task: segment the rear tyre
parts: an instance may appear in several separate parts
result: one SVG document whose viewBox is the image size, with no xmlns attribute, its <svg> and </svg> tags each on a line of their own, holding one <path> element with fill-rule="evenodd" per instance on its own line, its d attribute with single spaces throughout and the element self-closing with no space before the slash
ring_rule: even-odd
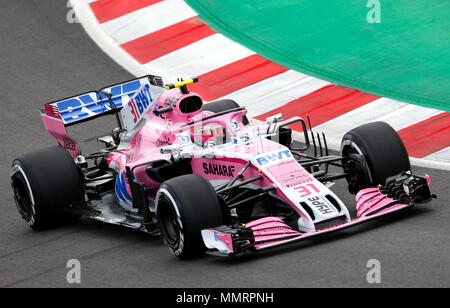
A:
<svg viewBox="0 0 450 308">
<path fill-rule="evenodd" d="M 201 230 L 226 224 L 226 214 L 214 189 L 210 183 L 200 175 L 191 174 L 177 177 L 164 182 L 161 186 L 156 197 L 156 214 L 159 228 L 164 241 L 174 255 L 183 259 L 197 257 L 203 254 L 206 249 L 203 243 L 201 234 Z"/>
<path fill-rule="evenodd" d="M 228 99 L 224 99 L 224 100 L 215 101 L 204 105 L 203 110 L 212 112 L 217 113 L 228 110 L 241 107 L 240 106 L 240 105 L 233 100 Z M 243 124 L 248 126 L 249 122 L 247 116 L 243 116 Z"/>
<path fill-rule="evenodd" d="M 22 217 L 33 230 L 44 230 L 55 226 L 64 222 L 72 221 L 79 218 L 75 215 L 64 212 L 64 209 L 68 207 L 72 203 L 84 201 L 84 192 L 81 172 L 68 152 L 60 147 L 52 147 L 27 154 L 14 160 L 11 171 L 11 183 L 14 194 L 14 199 L 17 207 Z"/>
<path fill-rule="evenodd" d="M 373 122 L 356 128 L 344 135 L 341 146 L 342 157 L 352 158 L 345 167 L 345 171 L 353 174 L 347 178 L 350 193 L 356 194 L 359 190 L 370 187 L 374 187 L 385 184 L 387 178 L 391 177 L 406 171 L 410 171 L 411 167 L 407 151 L 402 141 L 396 131 L 385 122 Z"/>
</svg>

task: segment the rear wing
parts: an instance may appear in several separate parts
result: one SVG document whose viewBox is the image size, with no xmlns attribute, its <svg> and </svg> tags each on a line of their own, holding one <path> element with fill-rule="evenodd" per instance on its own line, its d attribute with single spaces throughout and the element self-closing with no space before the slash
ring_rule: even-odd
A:
<svg viewBox="0 0 450 308">
<path fill-rule="evenodd" d="M 164 85 L 161 77 L 149 75 L 141 78 L 132 80 L 105 88 L 99 91 L 94 91 L 85 93 L 58 101 L 46 104 L 44 109 L 44 113 L 49 116 L 60 118 L 66 127 L 104 115 L 117 113 L 125 106 L 136 93 L 145 87 L 148 91 L 144 96 L 151 104 L 161 94 L 164 89 Z"/>
<path fill-rule="evenodd" d="M 143 77 L 107 87 L 99 91 L 88 92 L 44 105 L 44 109 L 40 110 L 41 116 L 43 120 L 45 128 L 74 158 L 80 154 L 80 145 L 68 135 L 66 128 L 67 127 L 97 118 L 105 115 L 116 114 L 117 120 L 120 127 L 129 130 L 131 130 L 135 124 L 136 116 L 142 117 L 144 112 L 153 107 L 157 99 L 165 90 L 162 78 L 157 76 L 148 75 Z"/>
</svg>

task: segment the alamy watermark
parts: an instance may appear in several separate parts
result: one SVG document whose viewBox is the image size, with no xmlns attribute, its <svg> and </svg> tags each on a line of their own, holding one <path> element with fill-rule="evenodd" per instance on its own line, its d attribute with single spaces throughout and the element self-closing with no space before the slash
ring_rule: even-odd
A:
<svg viewBox="0 0 450 308">
<path fill-rule="evenodd" d="M 79 260 L 75 259 L 71 259 L 67 261 L 66 268 L 68 268 L 69 269 L 66 275 L 66 280 L 68 284 L 81 284 L 81 264 Z"/>
<path fill-rule="evenodd" d="M 381 282 L 381 263 L 379 260 L 375 259 L 369 259 L 366 264 L 366 268 L 370 270 L 366 273 L 366 279 L 367 283 L 372 284 L 380 284 Z"/>
<path fill-rule="evenodd" d="M 69 24 L 80 23 L 80 22 L 77 17 L 74 10 L 70 0 L 68 0 L 67 3 L 67 8 L 69 8 L 69 10 L 66 15 L 66 19 Z"/>
<path fill-rule="evenodd" d="M 368 0 L 366 7 L 370 9 L 367 14 L 366 16 L 367 22 L 372 24 L 377 23 L 381 23 L 381 5 L 380 0 Z"/>
</svg>

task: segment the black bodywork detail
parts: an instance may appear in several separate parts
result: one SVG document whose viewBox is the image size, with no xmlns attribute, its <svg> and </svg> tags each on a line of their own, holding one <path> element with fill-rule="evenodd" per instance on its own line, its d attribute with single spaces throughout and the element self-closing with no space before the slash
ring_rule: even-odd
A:
<svg viewBox="0 0 450 308">
<path fill-rule="evenodd" d="M 175 162 L 168 162 L 164 160 L 154 162 L 146 168 L 146 174 L 153 180 L 160 183 L 178 176 L 188 174 L 192 174 L 191 159 L 185 159 Z"/>
<path fill-rule="evenodd" d="M 288 147 L 291 145 L 292 141 L 292 129 L 291 129 L 287 127 L 281 127 L 279 130 L 277 137 L 274 137 L 279 139 L 277 140 L 272 140 L 275 138 L 271 137 L 268 137 L 269 140 L 277 141 L 279 143 L 284 146 Z"/>
<path fill-rule="evenodd" d="M 233 100 L 229 99 L 225 99 L 216 101 L 203 105 L 203 111 L 210 111 L 216 113 L 231 109 L 240 107 L 240 105 Z M 247 116 L 245 114 L 242 118 L 242 124 L 245 126 L 249 124 L 250 123 Z"/>
<path fill-rule="evenodd" d="M 230 234 L 232 238 L 233 248 L 234 253 L 230 256 L 236 257 L 244 254 L 250 251 L 253 251 L 255 246 L 255 240 L 253 232 L 251 228 L 246 228 L 239 224 L 236 224 L 231 226 L 225 225 L 214 228 L 216 231 L 227 234 Z M 214 254 L 214 251 L 208 251 L 209 254 Z"/>
<path fill-rule="evenodd" d="M 192 113 L 198 111 L 202 108 L 203 104 L 203 103 L 200 97 L 196 96 L 190 96 L 181 100 L 180 104 L 179 105 L 179 109 L 184 113 Z"/>
<path fill-rule="evenodd" d="M 386 185 L 380 189 L 381 191 L 390 197 L 404 203 L 425 203 L 431 201 L 432 198 L 436 198 L 436 196 L 431 193 L 426 177 L 413 175 L 408 172 L 404 172 L 400 174 L 386 179 Z"/>
<path fill-rule="evenodd" d="M 128 166 L 126 169 L 127 175 L 127 179 L 130 186 L 130 189 L 133 201 L 133 208 L 138 209 L 138 212 L 142 218 L 142 223 L 147 231 L 153 231 L 156 227 L 154 222 L 153 217 L 148 205 L 148 199 L 151 193 L 149 189 L 142 183 L 134 179 L 133 180 L 132 171 Z"/>
</svg>

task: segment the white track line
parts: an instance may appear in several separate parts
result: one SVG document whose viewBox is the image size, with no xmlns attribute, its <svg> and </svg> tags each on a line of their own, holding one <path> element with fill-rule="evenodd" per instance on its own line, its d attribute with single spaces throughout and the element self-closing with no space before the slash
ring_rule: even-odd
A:
<svg viewBox="0 0 450 308">
<path fill-rule="evenodd" d="M 403 107 L 402 110 L 398 110 L 392 113 L 389 113 L 377 119 L 377 121 L 382 121 L 386 122 L 392 126 L 397 131 L 427 119 L 440 113 L 442 113 L 442 111 L 430 108 L 422 107 L 417 105 L 407 104 L 407 106 Z"/>
<path fill-rule="evenodd" d="M 163 56 L 146 64 L 145 67 L 165 72 L 171 75 L 176 75 L 180 77 L 193 76 L 198 76 L 237 61 L 254 54 L 254 52 L 231 40 L 220 34 L 214 34 Z"/>
<path fill-rule="evenodd" d="M 432 154 L 424 158 L 436 161 L 444 161 L 450 163 L 450 146 L 442 150 Z"/>
<path fill-rule="evenodd" d="M 122 44 L 162 29 L 192 17 L 197 16 L 197 13 L 193 10 L 182 0 L 166 0 L 138 10 L 105 23 L 101 24 L 102 29 L 119 44 Z"/>
<path fill-rule="evenodd" d="M 381 98 L 353 110 L 316 127 L 315 130 L 319 132 L 325 132 L 329 138 L 339 142 L 345 133 L 356 127 L 370 122 L 379 121 L 384 121 L 391 125 L 394 129 L 399 130 L 426 119 L 443 111 L 408 104 L 385 98 Z"/>
<path fill-rule="evenodd" d="M 103 30 L 86 0 L 70 0 L 77 17 L 84 29 L 101 50 L 102 50 L 117 63 L 131 74 L 137 77 L 152 74 L 162 76 L 171 80 L 175 80 L 177 76 L 172 76 L 166 73 L 154 70 L 150 70 L 141 64 L 123 49 L 107 34 Z"/>
<path fill-rule="evenodd" d="M 246 106 L 249 112 L 249 116 L 253 117 L 265 113 L 282 106 L 294 100 L 309 94 L 322 88 L 330 83 L 290 70 L 285 72 L 244 88 L 225 96 L 221 99 L 229 98 L 234 100 L 243 106 Z"/>
</svg>

